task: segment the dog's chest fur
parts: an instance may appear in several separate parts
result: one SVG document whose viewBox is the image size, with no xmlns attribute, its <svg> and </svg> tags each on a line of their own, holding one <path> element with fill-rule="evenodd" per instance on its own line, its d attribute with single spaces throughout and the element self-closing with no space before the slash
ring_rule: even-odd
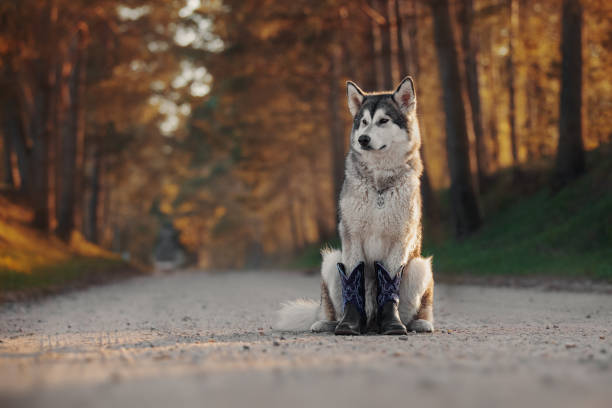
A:
<svg viewBox="0 0 612 408">
<path fill-rule="evenodd" d="M 420 216 L 419 183 L 418 176 L 408 170 L 403 172 L 393 174 L 387 171 L 372 172 L 369 178 L 356 177 L 348 172 L 340 203 L 341 218 L 351 240 L 356 240 L 362 247 L 366 262 L 369 263 L 386 259 L 391 249 L 398 244 L 406 248 L 407 255 L 417 244 L 416 240 L 420 239 Z"/>
</svg>

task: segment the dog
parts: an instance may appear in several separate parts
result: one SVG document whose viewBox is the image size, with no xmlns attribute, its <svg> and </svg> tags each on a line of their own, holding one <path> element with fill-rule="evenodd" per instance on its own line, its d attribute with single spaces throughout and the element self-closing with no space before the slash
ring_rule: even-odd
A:
<svg viewBox="0 0 612 408">
<path fill-rule="evenodd" d="M 420 153 L 421 140 L 416 111 L 416 96 L 413 80 L 407 76 L 394 91 L 366 93 L 353 82 L 347 82 L 348 107 L 353 119 L 349 150 L 345 163 L 345 178 L 339 200 L 341 250 L 322 249 L 320 301 L 298 300 L 286 303 L 281 308 L 275 328 L 279 330 L 324 332 L 334 331 L 338 334 L 359 334 L 374 330 L 387 334 L 403 334 L 407 330 L 419 332 L 434 332 L 433 305 L 434 283 L 430 258 L 421 258 L 422 236 L 420 178 L 423 168 Z"/>
</svg>

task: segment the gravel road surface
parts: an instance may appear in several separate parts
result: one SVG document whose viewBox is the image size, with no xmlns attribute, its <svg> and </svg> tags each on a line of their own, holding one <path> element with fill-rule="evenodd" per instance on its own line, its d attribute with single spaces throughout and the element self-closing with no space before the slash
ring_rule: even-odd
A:
<svg viewBox="0 0 612 408">
<path fill-rule="evenodd" d="M 436 331 L 432 334 L 411 334 L 399 337 L 367 336 L 353 337 L 275 332 L 270 328 L 280 302 L 298 297 L 318 298 L 319 278 L 280 272 L 238 272 L 219 274 L 187 272 L 168 275 L 143 277 L 33 302 L 0 305 L 0 407 L 106 407 L 117 406 L 176 407 L 190 405 L 209 407 L 239 407 L 385 406 L 515 407 L 519 406 L 612 407 L 612 295 L 519 289 L 437 285 L 436 290 Z"/>
</svg>

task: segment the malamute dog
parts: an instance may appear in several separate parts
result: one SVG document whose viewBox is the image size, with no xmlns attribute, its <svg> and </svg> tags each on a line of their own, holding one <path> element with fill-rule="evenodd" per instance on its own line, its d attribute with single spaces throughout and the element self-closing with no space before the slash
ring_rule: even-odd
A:
<svg viewBox="0 0 612 408">
<path fill-rule="evenodd" d="M 375 330 L 383 334 L 406 334 L 407 330 L 422 332 L 433 332 L 433 294 L 434 284 L 430 259 L 421 258 L 421 209 L 420 178 L 422 166 L 419 150 L 421 142 L 416 112 L 416 97 L 412 78 L 406 77 L 393 92 L 364 93 L 354 82 L 347 82 L 348 106 L 354 121 L 350 137 L 350 150 L 346 158 L 345 178 L 339 201 L 340 215 L 339 231 L 342 250 L 323 249 L 321 272 L 321 301 L 297 300 L 283 305 L 275 328 L 282 330 L 332 331 L 340 335 L 355 335 Z"/>
</svg>

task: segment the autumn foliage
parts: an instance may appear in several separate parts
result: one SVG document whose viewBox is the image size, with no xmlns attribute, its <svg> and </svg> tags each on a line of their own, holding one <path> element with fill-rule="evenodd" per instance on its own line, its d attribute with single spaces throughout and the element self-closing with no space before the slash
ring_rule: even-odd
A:
<svg viewBox="0 0 612 408">
<path fill-rule="evenodd" d="M 199 265 L 209 267 L 255 266 L 286 259 L 309 245 L 335 237 L 337 195 L 341 185 L 350 121 L 345 98 L 345 81 L 351 79 L 368 91 L 388 89 L 407 74 L 415 79 L 426 169 L 422 183 L 426 215 L 466 237 L 488 221 L 480 208 L 478 197 L 493 186 L 496 172 L 511 167 L 517 184 L 522 182 L 522 168 L 542 159 L 557 157 L 556 165 L 550 167 L 551 187 L 557 192 L 587 169 L 579 156 L 610 141 L 612 134 L 612 7 L 605 0 L 328 0 L 324 1 L 72 0 L 9 0 L 0 3 L 0 109 L 3 190 L 17 193 L 31 205 L 33 225 L 67 242 L 75 231 L 106 248 L 149 263 L 160 223 L 169 222 L 180 232 L 181 242 Z M 450 188 L 450 203 L 440 202 L 438 191 Z M 439 207 L 446 205 L 454 210 L 440 219 Z"/>
</svg>

